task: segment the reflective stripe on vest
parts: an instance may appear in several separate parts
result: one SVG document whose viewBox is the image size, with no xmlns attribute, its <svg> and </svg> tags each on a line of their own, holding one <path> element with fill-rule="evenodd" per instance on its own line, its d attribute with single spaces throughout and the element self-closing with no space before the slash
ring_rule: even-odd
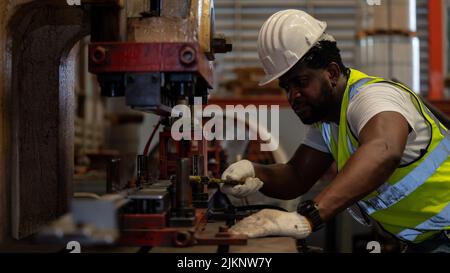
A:
<svg viewBox="0 0 450 273">
<path fill-rule="evenodd" d="M 425 161 L 410 172 L 402 179 L 394 185 L 387 183 L 384 184 L 378 189 L 379 195 L 375 197 L 363 201 L 362 205 L 368 214 L 372 214 L 379 210 L 387 208 L 395 204 L 415 190 L 427 181 L 428 178 L 432 176 L 444 161 L 446 161 L 450 154 L 450 136 L 446 130 L 441 126 L 439 121 L 426 107 L 424 109 L 437 125 L 441 133 L 444 137 L 436 147 L 430 152 Z"/>
<path fill-rule="evenodd" d="M 333 137 L 331 129 L 331 125 L 327 123 L 323 123 L 321 127 L 321 132 L 329 151 L 332 153 L 334 148 L 331 143 L 333 139 Z"/>
<path fill-rule="evenodd" d="M 416 95 L 406 87 L 400 84 L 389 82 L 409 92 L 417 109 L 424 117 L 426 121 L 430 125 L 431 137 L 427 152 L 421 158 L 407 166 L 400 166 L 389 179 L 388 181 L 371 194 L 358 203 L 365 212 L 373 216 L 384 228 L 402 239 L 414 242 L 422 240 L 440 230 L 445 229 L 450 229 L 450 194 L 445 194 L 450 191 L 450 136 L 446 128 L 442 126 L 438 119 L 427 109 Z M 324 123 L 318 123 L 324 139 L 338 164 L 338 170 L 342 169 L 346 162 L 359 146 L 356 137 L 352 136 L 346 117 L 349 102 L 361 87 L 367 84 L 386 82 L 382 79 L 367 76 L 356 70 L 352 70 L 342 104 L 338 146 L 333 148 L 334 140 L 330 124 Z M 422 190 L 413 197 L 424 196 L 431 196 L 430 199 L 417 199 L 400 202 L 415 192 L 420 188 Z M 436 172 L 441 166 L 445 166 L 440 171 Z M 409 210 L 412 206 L 417 210 Z M 445 192 L 440 192 L 443 186 Z M 433 190 L 438 192 L 433 195 Z M 426 185 L 425 189 L 420 187 Z"/>
<path fill-rule="evenodd" d="M 337 153 L 337 147 L 334 140 L 334 136 L 331 125 L 326 123 L 323 123 L 321 127 L 318 128 L 321 130 L 323 136 L 326 136 L 327 140 L 325 142 L 327 146 L 329 151 L 333 154 Z"/>
<path fill-rule="evenodd" d="M 337 154 L 337 147 L 333 147 L 333 141 L 334 143 L 333 136 L 331 125 L 328 123 L 320 123 L 319 128 L 322 132 L 323 139 L 332 155 L 334 156 Z M 349 102 L 356 92 L 356 90 L 371 80 L 375 79 L 373 78 L 364 78 L 359 80 L 353 84 L 349 87 Z M 351 154 L 355 152 L 357 150 L 356 149 L 353 145 L 351 140 L 349 136 L 347 136 L 347 143 L 349 150 Z M 338 161 L 338 157 L 335 157 L 335 160 Z"/>
<path fill-rule="evenodd" d="M 401 200 L 426 182 L 427 179 L 433 175 L 438 168 L 448 157 L 450 153 L 450 139 L 444 138 L 434 150 L 430 154 L 425 161 L 412 171 L 400 181 L 393 185 L 385 183 L 382 187 L 378 189 L 379 195 L 375 197 L 365 200 L 361 204 L 368 214 L 372 214 L 378 210 L 385 209 L 395 204 Z"/>
<path fill-rule="evenodd" d="M 401 200 L 426 182 L 427 179 L 432 176 L 444 161 L 446 161 L 450 154 L 450 139 L 447 135 L 430 153 L 424 162 L 410 172 L 405 177 L 395 184 L 391 185 L 387 183 L 384 184 L 378 189 L 379 195 L 375 197 L 365 200 L 361 204 L 368 214 L 372 214 L 379 210 L 388 208 Z"/>
<path fill-rule="evenodd" d="M 426 221 L 420 224 L 413 229 L 406 229 L 397 234 L 397 236 L 405 240 L 410 241 L 414 241 L 418 236 L 423 234 L 424 231 L 435 230 L 442 230 L 450 226 L 450 221 L 449 223 L 450 215 L 450 202 L 446 207 L 437 214 Z"/>
<path fill-rule="evenodd" d="M 434 149 L 430 152 L 425 161 L 410 172 L 402 179 L 393 185 L 386 183 L 379 189 L 379 195 L 368 200 L 361 201 L 362 205 L 368 214 L 372 214 L 379 210 L 385 209 L 392 206 L 407 196 L 425 183 L 448 158 L 450 154 L 450 135 L 435 116 L 435 115 L 422 105 L 424 110 L 437 126 L 440 132 L 444 137 Z M 398 237 L 408 241 L 414 241 L 420 235 L 429 230 L 441 230 L 450 226 L 450 202 L 436 215 L 423 222 L 412 229 L 406 229 L 397 234 Z"/>
</svg>

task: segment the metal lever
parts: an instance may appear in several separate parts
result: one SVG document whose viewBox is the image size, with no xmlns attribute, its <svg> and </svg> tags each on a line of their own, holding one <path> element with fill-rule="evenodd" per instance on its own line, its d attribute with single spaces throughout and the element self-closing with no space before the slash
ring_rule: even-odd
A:
<svg viewBox="0 0 450 273">
<path fill-rule="evenodd" d="M 222 183 L 232 185 L 241 185 L 245 183 L 244 181 L 226 180 L 216 178 L 212 178 L 207 176 L 189 176 L 189 181 L 192 183 L 211 184 L 218 184 Z"/>
</svg>

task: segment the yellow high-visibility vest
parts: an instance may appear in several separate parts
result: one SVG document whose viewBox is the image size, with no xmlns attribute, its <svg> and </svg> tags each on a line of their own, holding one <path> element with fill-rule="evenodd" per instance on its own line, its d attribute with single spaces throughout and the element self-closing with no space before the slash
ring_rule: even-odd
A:
<svg viewBox="0 0 450 273">
<path fill-rule="evenodd" d="M 347 113 L 349 102 L 362 87 L 371 84 L 384 82 L 392 84 L 409 93 L 412 101 L 416 108 L 424 118 L 431 133 L 430 142 L 419 158 L 407 165 L 400 165 L 384 184 L 376 190 L 358 202 L 360 207 L 387 231 L 403 240 L 415 243 L 423 241 L 444 230 L 450 230 L 450 135 L 447 130 L 431 112 L 414 92 L 402 84 L 387 81 L 381 78 L 371 77 L 359 71 L 351 69 L 341 106 L 338 139 L 333 138 L 332 126 L 325 122 L 320 122 L 315 125 L 322 131 L 322 136 L 334 158 L 339 172 L 359 146 L 358 140 L 351 131 L 347 121 Z"/>
</svg>

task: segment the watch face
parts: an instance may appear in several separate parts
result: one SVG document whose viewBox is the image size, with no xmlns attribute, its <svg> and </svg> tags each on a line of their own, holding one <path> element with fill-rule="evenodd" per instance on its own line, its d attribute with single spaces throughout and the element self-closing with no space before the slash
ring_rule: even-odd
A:
<svg viewBox="0 0 450 273">
<path fill-rule="evenodd" d="M 313 231 L 316 231 L 324 226 L 324 223 L 320 216 L 319 212 L 319 208 L 317 204 L 313 201 L 312 200 L 308 200 L 301 203 L 298 208 L 298 213 L 302 215 L 308 219 L 311 222 Z"/>
<path fill-rule="evenodd" d="M 300 204 L 298 208 L 298 213 L 304 216 L 308 216 L 310 213 L 314 208 L 311 204 L 306 201 Z"/>
<path fill-rule="evenodd" d="M 316 205 L 312 200 L 308 200 L 303 202 L 299 204 L 299 210 L 303 212 L 307 212 L 313 210 L 313 209 L 317 209 L 316 206 Z"/>
</svg>

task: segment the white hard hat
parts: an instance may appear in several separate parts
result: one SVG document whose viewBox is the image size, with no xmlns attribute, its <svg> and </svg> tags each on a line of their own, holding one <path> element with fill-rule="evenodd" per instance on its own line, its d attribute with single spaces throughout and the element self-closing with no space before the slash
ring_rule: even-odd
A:
<svg viewBox="0 0 450 273">
<path fill-rule="evenodd" d="M 278 78 L 285 73 L 291 68 L 311 49 L 324 33 L 327 26 L 325 22 L 317 20 L 305 12 L 300 10 L 288 9 L 273 14 L 263 25 L 259 33 L 258 38 L 257 47 L 259 58 L 263 66 L 266 75 L 259 83 L 260 87 Z"/>
</svg>

